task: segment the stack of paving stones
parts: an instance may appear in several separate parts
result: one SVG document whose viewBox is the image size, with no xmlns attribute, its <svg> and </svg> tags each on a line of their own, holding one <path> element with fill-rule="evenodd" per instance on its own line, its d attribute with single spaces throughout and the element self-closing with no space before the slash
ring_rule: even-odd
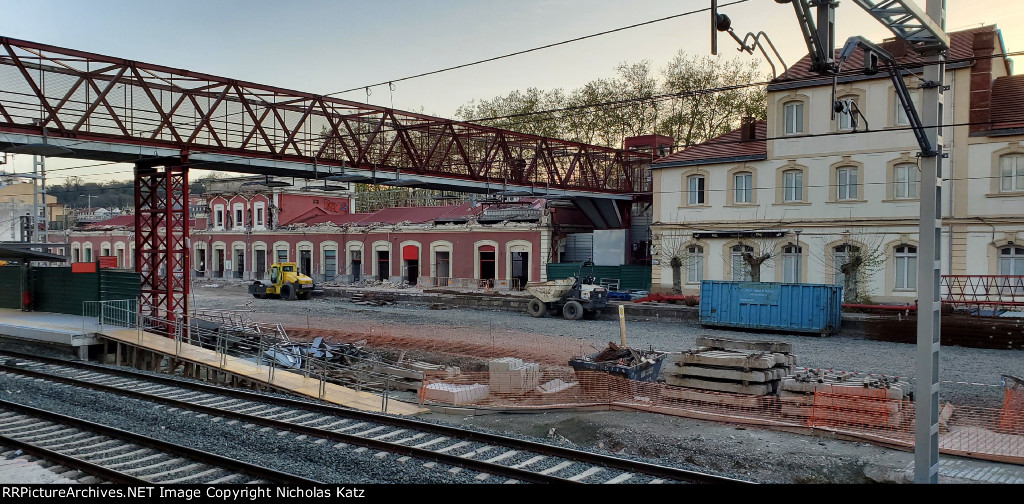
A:
<svg viewBox="0 0 1024 504">
<path fill-rule="evenodd" d="M 898 377 L 882 375 L 861 375 L 841 371 L 806 369 L 784 378 L 780 386 L 779 397 L 783 415 L 794 418 L 809 419 L 816 421 L 884 427 L 892 427 L 900 425 L 903 419 L 903 403 L 910 385 Z"/>
<path fill-rule="evenodd" d="M 505 394 L 522 394 L 533 391 L 538 388 L 540 375 L 539 364 L 524 362 L 520 359 L 511 357 L 506 357 L 493 360 L 488 363 L 490 393 Z"/>
<path fill-rule="evenodd" d="M 422 388 L 424 400 L 457 406 L 467 405 L 477 403 L 485 399 L 489 396 L 489 389 L 488 385 L 480 384 L 460 384 L 438 383 L 432 383 Z"/>
<path fill-rule="evenodd" d="M 671 363 L 663 373 L 663 378 L 668 385 L 718 392 L 762 396 L 776 393 L 783 378 L 793 373 L 798 358 L 792 352 L 792 346 L 788 343 L 765 341 L 745 341 L 706 337 L 698 337 L 696 343 L 699 348 L 673 355 Z"/>
</svg>

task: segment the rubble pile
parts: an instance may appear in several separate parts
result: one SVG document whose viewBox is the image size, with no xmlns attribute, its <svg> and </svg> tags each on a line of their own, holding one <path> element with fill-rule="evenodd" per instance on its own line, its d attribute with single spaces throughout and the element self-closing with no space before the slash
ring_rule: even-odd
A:
<svg viewBox="0 0 1024 504">
<path fill-rule="evenodd" d="M 897 426 L 903 421 L 903 399 L 909 399 L 910 384 L 896 376 L 859 375 L 848 372 L 827 370 L 805 369 L 782 380 L 779 395 L 783 415 L 800 418 L 811 418 L 884 427 Z"/>
<path fill-rule="evenodd" d="M 673 365 L 667 368 L 663 377 L 667 384 L 696 389 L 761 396 L 772 394 L 776 392 L 782 379 L 792 373 L 797 361 L 796 355 L 792 354 L 792 346 L 788 343 L 765 341 L 743 341 L 704 337 L 698 337 L 697 348 L 673 356 Z"/>
</svg>

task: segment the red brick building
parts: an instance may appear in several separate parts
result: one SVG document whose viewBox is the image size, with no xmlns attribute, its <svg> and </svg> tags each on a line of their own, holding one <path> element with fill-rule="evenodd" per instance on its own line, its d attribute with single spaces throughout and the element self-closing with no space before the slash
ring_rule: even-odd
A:
<svg viewBox="0 0 1024 504">
<path fill-rule="evenodd" d="M 350 213 L 351 198 L 309 193 L 262 192 L 207 195 L 208 214 L 191 221 L 191 265 L 196 278 L 237 278 L 245 280 L 264 278 L 272 262 L 293 261 L 317 282 L 352 282 L 368 278 L 431 285 L 446 285 L 460 279 L 484 281 L 497 287 L 511 288 L 546 279 L 546 264 L 557 259 L 557 239 L 553 247 L 553 222 L 565 221 L 565 229 L 578 230 L 579 214 L 573 209 L 549 209 L 542 198 L 495 204 L 389 208 L 370 213 Z M 116 256 L 120 268 L 131 268 L 134 255 L 134 216 L 122 216 L 71 231 L 68 235 L 72 261 L 95 261 L 100 256 Z"/>
</svg>

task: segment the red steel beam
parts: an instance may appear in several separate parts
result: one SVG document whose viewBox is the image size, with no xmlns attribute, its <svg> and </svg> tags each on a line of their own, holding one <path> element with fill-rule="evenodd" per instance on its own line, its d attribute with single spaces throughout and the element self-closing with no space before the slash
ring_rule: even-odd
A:
<svg viewBox="0 0 1024 504">
<path fill-rule="evenodd" d="M 52 137 L 72 137 L 78 140 L 121 143 L 181 151 L 231 154 L 247 158 L 260 158 L 322 165 L 405 172 L 476 181 L 522 181 L 537 186 L 613 194 L 644 193 L 642 170 L 650 155 L 548 138 L 329 97 L 15 39 L 0 37 L 0 79 L 6 89 L 0 89 L 0 132 L 48 133 Z"/>
</svg>

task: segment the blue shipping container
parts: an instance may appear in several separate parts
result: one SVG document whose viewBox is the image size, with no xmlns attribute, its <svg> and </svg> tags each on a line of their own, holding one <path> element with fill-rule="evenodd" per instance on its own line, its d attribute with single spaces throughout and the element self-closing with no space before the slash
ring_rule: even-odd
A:
<svg viewBox="0 0 1024 504">
<path fill-rule="evenodd" d="M 839 285 L 712 281 L 704 280 L 701 285 L 699 320 L 702 325 L 828 334 L 838 333 L 841 326 L 843 287 Z"/>
</svg>

